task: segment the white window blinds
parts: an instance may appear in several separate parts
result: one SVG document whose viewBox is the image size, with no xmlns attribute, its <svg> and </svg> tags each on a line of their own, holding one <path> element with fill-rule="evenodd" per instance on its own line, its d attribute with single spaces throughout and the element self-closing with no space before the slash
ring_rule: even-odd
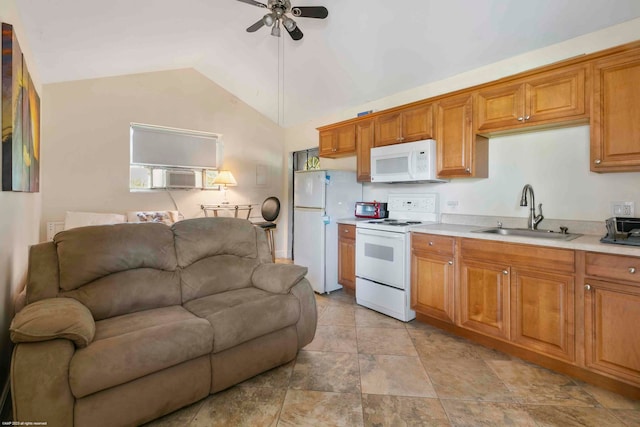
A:
<svg viewBox="0 0 640 427">
<path fill-rule="evenodd" d="M 217 169 L 222 165 L 223 147 L 221 134 L 132 123 L 130 129 L 130 156 L 132 165 L 137 165 L 210 169 Z"/>
</svg>

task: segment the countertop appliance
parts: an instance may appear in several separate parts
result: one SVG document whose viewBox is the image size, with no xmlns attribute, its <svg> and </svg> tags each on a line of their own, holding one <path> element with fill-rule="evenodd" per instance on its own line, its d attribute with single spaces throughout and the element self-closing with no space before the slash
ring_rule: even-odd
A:
<svg viewBox="0 0 640 427">
<path fill-rule="evenodd" d="M 355 202 L 362 199 L 362 185 L 357 182 L 356 173 L 352 171 L 324 170 L 294 172 L 294 228 L 293 257 L 296 264 L 308 267 L 307 278 L 310 282 L 314 291 L 321 294 L 330 292 L 342 288 L 338 283 L 338 259 L 337 255 L 338 239 L 338 228 L 335 220 L 352 216 Z"/>
<path fill-rule="evenodd" d="M 389 219 L 356 222 L 356 303 L 406 322 L 415 318 L 416 314 L 410 307 L 410 231 L 413 226 L 425 224 L 434 224 L 439 222 L 438 194 L 390 194 L 388 200 Z"/>
<path fill-rule="evenodd" d="M 373 202 L 356 202 L 355 209 L 355 215 L 357 218 L 361 218 L 380 219 L 388 217 L 387 207 L 387 203 L 384 203 L 375 201 Z"/>
<path fill-rule="evenodd" d="M 607 243 L 636 246 L 640 246 L 640 218 L 633 218 L 613 217 L 606 220 L 606 225 L 607 233 L 601 240 L 602 243 Z"/>
<path fill-rule="evenodd" d="M 375 147 L 371 149 L 371 182 L 446 182 L 446 180 L 438 179 L 436 175 L 436 141 L 431 139 L 407 143 L 402 143 L 379 147 Z"/>
</svg>

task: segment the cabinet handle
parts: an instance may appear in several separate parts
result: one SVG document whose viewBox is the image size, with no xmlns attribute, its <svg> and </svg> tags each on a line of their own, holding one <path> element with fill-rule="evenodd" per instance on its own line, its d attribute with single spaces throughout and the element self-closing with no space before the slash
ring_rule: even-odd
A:
<svg viewBox="0 0 640 427">
<path fill-rule="evenodd" d="M 402 141 L 406 138 L 400 136 L 395 139 L 398 141 Z"/>
<path fill-rule="evenodd" d="M 530 117 L 528 114 L 525 118 L 525 120 L 529 120 L 530 118 Z"/>
<path fill-rule="evenodd" d="M 433 246 L 433 242 L 431 241 L 427 244 L 429 244 L 429 246 Z"/>
<path fill-rule="evenodd" d="M 471 172 L 470 168 L 466 168 L 465 171 L 467 173 L 471 173 Z"/>
<path fill-rule="evenodd" d="M 628 270 L 630 274 L 635 274 L 636 270 L 636 268 L 634 267 L 630 267 Z"/>
<path fill-rule="evenodd" d="M 525 119 L 522 117 L 518 117 L 517 119 L 518 121 L 522 121 Z"/>
<path fill-rule="evenodd" d="M 453 265 L 453 261 L 448 261 L 449 266 L 450 265 Z"/>
<path fill-rule="evenodd" d="M 601 164 L 601 160 L 599 159 L 597 159 L 593 162 L 598 165 Z"/>
<path fill-rule="evenodd" d="M 584 288 L 586 291 L 590 291 L 591 289 L 591 285 L 587 284 L 584 286 Z"/>
<path fill-rule="evenodd" d="M 503 274 L 506 275 L 510 274 L 509 273 L 508 270 L 503 270 Z"/>
</svg>

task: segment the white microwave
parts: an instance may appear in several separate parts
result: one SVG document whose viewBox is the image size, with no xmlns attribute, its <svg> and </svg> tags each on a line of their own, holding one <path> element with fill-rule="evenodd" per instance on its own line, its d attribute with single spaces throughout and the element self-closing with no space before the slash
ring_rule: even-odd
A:
<svg viewBox="0 0 640 427">
<path fill-rule="evenodd" d="M 436 175 L 436 141 L 432 139 L 407 143 L 403 143 L 379 147 L 375 147 L 371 149 L 371 182 L 447 182 L 446 180 L 438 179 Z"/>
</svg>

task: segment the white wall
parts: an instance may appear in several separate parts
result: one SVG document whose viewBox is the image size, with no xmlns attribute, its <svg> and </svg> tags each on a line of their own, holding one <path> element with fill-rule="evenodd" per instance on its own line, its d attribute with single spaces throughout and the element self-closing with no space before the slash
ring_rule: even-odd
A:
<svg viewBox="0 0 640 427">
<path fill-rule="evenodd" d="M 41 212 L 41 193 L 0 192 L 0 306 L 1 310 L 0 321 L 0 405 L 5 396 L 4 391 L 8 390 L 8 372 L 12 346 L 9 337 L 8 328 L 14 313 L 14 303 L 15 295 L 21 290 L 26 281 L 28 249 L 30 245 L 38 242 L 38 228 Z M 25 37 L 21 21 L 16 9 L 15 0 L 1 0 L 0 5 L 0 21 L 13 25 L 34 83 L 42 99 L 43 98 L 37 66 L 31 53 L 28 41 Z"/>
<path fill-rule="evenodd" d="M 596 174 L 589 172 L 589 126 L 530 133 L 490 139 L 489 179 L 457 179 L 445 184 L 403 185 L 364 184 L 364 200 L 385 200 L 388 192 L 411 192 L 434 191 L 441 194 L 441 211 L 460 214 L 528 217 L 528 209 L 519 207 L 519 194 L 525 183 L 534 185 L 537 203 L 542 203 L 546 218 L 602 221 L 611 215 L 609 202 L 621 200 L 635 201 L 637 209 L 636 215 L 640 215 L 640 173 Z M 317 146 L 318 138 L 315 128 L 355 117 L 358 111 L 372 110 L 377 111 L 494 80 L 523 71 L 579 55 L 594 52 L 640 39 L 640 18 L 561 43 L 521 55 L 437 82 L 419 87 L 362 105 L 344 106 L 337 113 L 285 130 L 286 152 Z M 321 159 L 321 167 L 330 168 L 356 169 L 355 157 L 337 160 Z M 449 200 L 457 200 L 460 204 L 454 210 L 446 205 Z"/>
<path fill-rule="evenodd" d="M 48 160 L 42 169 L 42 189 L 43 193 L 41 235 L 44 240 L 46 222 L 63 220 L 66 211 L 105 212 L 123 213 L 138 210 L 175 210 L 170 195 L 164 192 L 129 193 L 129 123 L 135 122 L 219 133 L 223 134 L 224 146 L 224 169 L 231 170 L 239 185 L 228 189 L 229 203 L 257 204 L 251 216 L 260 218 L 260 205 L 266 197 L 274 195 L 282 199 L 283 153 L 283 130 L 275 124 L 193 69 L 176 70 L 44 85 L 46 101 L 43 105 L 43 134 L 47 142 L 43 146 L 43 157 Z M 188 218 L 203 216 L 200 205 L 222 202 L 222 193 L 218 191 L 170 191 L 180 211 Z M 266 165 L 269 172 L 267 185 L 256 186 L 256 169 L 257 165 Z M 280 233 L 279 228 L 276 234 L 276 248 L 282 248 Z"/>
</svg>

